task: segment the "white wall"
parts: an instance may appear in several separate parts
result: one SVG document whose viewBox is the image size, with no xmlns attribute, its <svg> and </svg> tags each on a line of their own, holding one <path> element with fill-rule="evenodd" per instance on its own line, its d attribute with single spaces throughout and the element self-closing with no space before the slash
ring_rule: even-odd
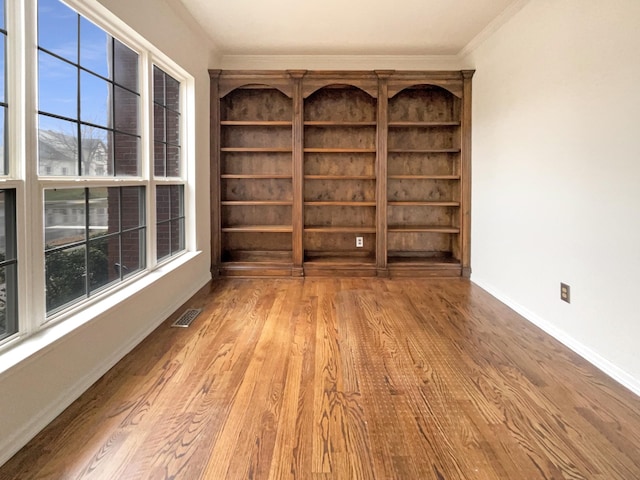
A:
<svg viewBox="0 0 640 480">
<path fill-rule="evenodd" d="M 640 1 L 633 0 L 532 0 L 466 59 L 477 69 L 473 86 L 473 168 L 472 279 L 632 389 L 640 394 L 640 311 L 637 300 L 640 295 L 640 125 Z M 559 301 L 559 285 L 562 280 L 571 286 L 571 305 Z"/>
<path fill-rule="evenodd" d="M 4 353 L 0 360 L 0 465 L 4 462 L 149 333 L 210 279 L 209 163 L 209 82 L 207 70 L 211 52 L 208 46 L 209 40 L 194 29 L 189 18 L 161 0 L 100 0 L 103 4 L 192 75 L 195 79 L 196 112 L 195 121 L 196 191 L 191 203 L 195 206 L 196 228 L 195 248 L 199 252 L 183 257 L 174 268 L 165 268 L 146 277 L 143 282 L 148 286 L 142 291 L 131 296 L 128 289 L 119 292 L 120 302 L 105 312 L 92 314 L 90 309 L 83 313 L 86 322 L 70 334 L 58 335 L 61 329 L 57 325 L 32 337 L 24 344 L 35 352 L 30 357 L 7 368 L 10 363 L 15 361 L 15 355 Z M 45 348 L 40 346 L 49 344 L 51 337 L 58 339 Z"/>
</svg>

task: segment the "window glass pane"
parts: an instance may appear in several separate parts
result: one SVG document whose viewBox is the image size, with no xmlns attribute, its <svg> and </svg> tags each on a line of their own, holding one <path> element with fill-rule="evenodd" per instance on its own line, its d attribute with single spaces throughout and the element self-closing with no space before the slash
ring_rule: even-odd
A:
<svg viewBox="0 0 640 480">
<path fill-rule="evenodd" d="M 160 105 L 165 105 L 164 94 L 164 83 L 165 75 L 163 71 L 158 68 L 159 67 L 153 66 L 153 94 L 154 102 Z"/>
<path fill-rule="evenodd" d="M 45 253 L 46 297 L 46 304 L 48 313 L 75 300 L 77 300 L 86 296 L 86 249 L 85 245 Z"/>
<path fill-rule="evenodd" d="M 145 229 L 141 229 L 123 233 L 121 239 L 122 276 L 126 277 L 139 271 L 145 267 Z"/>
<path fill-rule="evenodd" d="M 6 107 L 2 106 L 0 109 L 0 175 L 5 175 L 9 173 L 8 165 L 7 146 L 7 132 L 5 126 L 6 125 L 7 111 Z"/>
<path fill-rule="evenodd" d="M 5 102 L 6 94 L 6 37 L 4 34 L 0 34 L 0 102 Z"/>
<path fill-rule="evenodd" d="M 78 39 L 78 15 L 72 10 L 57 0 L 38 0 L 38 42 L 40 46 L 74 63 L 77 63 Z"/>
<path fill-rule="evenodd" d="M 124 89 L 116 86 L 114 88 L 114 105 L 115 129 L 127 133 L 134 134 L 138 134 L 138 102 L 139 96 Z"/>
<path fill-rule="evenodd" d="M 174 254 L 185 249 L 184 240 L 184 219 L 181 218 L 171 222 L 171 229 L 172 246 L 171 253 Z"/>
<path fill-rule="evenodd" d="M 111 57 L 112 37 L 91 22 L 81 16 L 80 25 L 80 65 L 85 68 L 106 78 L 109 78 L 109 60 Z"/>
<path fill-rule="evenodd" d="M 179 96 L 179 90 L 180 84 L 178 81 L 167 75 L 166 80 L 165 88 L 166 88 L 165 100 L 167 108 L 174 111 L 180 111 Z"/>
<path fill-rule="evenodd" d="M 157 225 L 157 240 L 156 242 L 157 258 L 160 259 L 164 258 L 170 255 L 171 251 L 171 230 L 170 223 L 162 223 Z"/>
<path fill-rule="evenodd" d="M 116 83 L 133 91 L 138 93 L 138 55 L 133 51 L 117 40 L 114 40 L 114 74 L 113 78 Z"/>
<path fill-rule="evenodd" d="M 82 175 L 93 176 L 105 176 L 112 175 L 112 163 L 110 160 L 111 151 L 113 140 L 113 135 L 111 131 L 83 124 L 81 125 L 82 143 Z"/>
<path fill-rule="evenodd" d="M 154 176 L 165 176 L 165 158 L 166 160 L 165 150 L 166 144 L 157 142 L 154 145 Z"/>
<path fill-rule="evenodd" d="M 16 229 L 15 218 L 15 190 L 0 190 L 0 340 L 18 332 L 17 295 Z"/>
<path fill-rule="evenodd" d="M 157 142 L 165 142 L 165 131 L 166 127 L 165 114 L 165 109 L 157 104 L 154 104 L 154 140 Z"/>
<path fill-rule="evenodd" d="M 45 249 L 49 249 L 85 240 L 85 226 L 86 222 L 85 211 L 85 193 L 84 189 L 53 189 L 45 191 Z"/>
<path fill-rule="evenodd" d="M 119 247 L 118 236 L 110 238 L 108 237 L 94 239 L 89 242 L 89 254 L 88 263 L 89 285 L 90 293 L 102 288 L 120 279 L 119 270 L 114 264 L 110 269 L 110 254 L 115 253 L 119 261 Z M 113 251 L 115 246 L 115 252 Z"/>
<path fill-rule="evenodd" d="M 171 110 L 166 110 L 166 142 L 172 144 L 176 145 L 180 144 L 179 127 L 179 115 Z"/>
<path fill-rule="evenodd" d="M 119 230 L 119 188 L 91 188 L 89 191 L 89 232 L 90 238 L 100 237 L 108 234 L 117 233 Z"/>
<path fill-rule="evenodd" d="M 15 208 L 15 190 L 0 190 L 0 262 L 15 260 L 17 255 L 16 243 Z"/>
<path fill-rule="evenodd" d="M 115 172 L 117 176 L 135 176 L 139 175 L 139 138 L 135 136 L 119 133 L 114 133 L 114 154 Z"/>
<path fill-rule="evenodd" d="M 170 187 L 170 194 L 171 198 L 170 201 L 171 205 L 170 216 L 173 219 L 180 217 L 183 213 L 182 200 L 183 196 L 182 192 L 183 190 L 182 186 L 174 185 Z"/>
<path fill-rule="evenodd" d="M 144 225 L 144 192 L 142 187 L 126 187 L 121 189 L 121 208 L 122 230 L 125 230 L 138 227 Z"/>
<path fill-rule="evenodd" d="M 40 114 L 39 119 L 38 146 L 39 150 L 39 171 L 41 175 L 57 175 L 61 176 L 78 175 L 78 149 L 77 124 L 75 123 L 50 117 Z"/>
<path fill-rule="evenodd" d="M 5 22 L 5 3 L 3 0 L 1 1 L 0 2 L 0 28 L 5 29 L 6 29 Z"/>
<path fill-rule="evenodd" d="M 13 263 L 0 268 L 0 339 L 5 338 L 16 333 L 18 330 L 17 305 L 17 264 Z"/>
<path fill-rule="evenodd" d="M 160 185 L 156 187 L 156 203 L 157 235 L 156 242 L 157 258 L 161 259 L 185 249 L 184 232 L 184 219 L 182 218 L 184 213 L 184 187 L 181 185 Z"/>
<path fill-rule="evenodd" d="M 170 186 L 162 185 L 156 186 L 156 216 L 158 222 L 169 220 L 171 217 L 170 212 L 171 214 L 170 201 L 171 201 Z"/>
<path fill-rule="evenodd" d="M 39 53 L 39 83 L 38 92 L 39 110 L 45 112 L 74 119 L 77 119 L 77 68 L 50 55 L 41 51 Z"/>
<path fill-rule="evenodd" d="M 82 71 L 80 83 L 81 101 L 80 119 L 85 122 L 106 127 L 109 127 L 109 117 L 108 113 L 110 109 L 109 103 L 111 98 L 110 90 L 112 84 L 89 73 Z"/>
<path fill-rule="evenodd" d="M 166 176 L 171 177 L 178 177 L 181 175 L 180 166 L 180 147 L 173 145 L 167 145 L 166 173 Z"/>
</svg>

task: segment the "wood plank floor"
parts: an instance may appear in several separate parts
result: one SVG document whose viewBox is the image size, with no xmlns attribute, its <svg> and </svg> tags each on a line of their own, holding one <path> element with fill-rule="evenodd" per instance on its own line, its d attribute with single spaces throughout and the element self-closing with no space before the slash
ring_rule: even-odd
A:
<svg viewBox="0 0 640 480">
<path fill-rule="evenodd" d="M 47 428 L 0 469 L 0 479 L 305 479 L 418 479 L 422 480 L 485 479 L 533 480 L 538 479 L 640 479 L 640 400 L 473 284 L 460 279 L 303 279 L 277 280 L 223 279 L 189 303 L 204 310 L 189 329 L 169 328 L 171 318 L 109 372 Z"/>
</svg>

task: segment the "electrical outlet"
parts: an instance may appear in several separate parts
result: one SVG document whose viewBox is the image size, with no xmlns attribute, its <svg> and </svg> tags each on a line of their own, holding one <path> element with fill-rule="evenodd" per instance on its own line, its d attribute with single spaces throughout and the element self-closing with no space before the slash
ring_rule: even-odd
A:
<svg viewBox="0 0 640 480">
<path fill-rule="evenodd" d="M 364 240 L 362 236 L 357 236 L 356 239 L 356 247 L 359 248 L 363 248 L 364 246 Z"/>
<path fill-rule="evenodd" d="M 568 303 L 570 303 L 570 286 L 564 283 L 560 283 L 560 299 Z"/>
</svg>

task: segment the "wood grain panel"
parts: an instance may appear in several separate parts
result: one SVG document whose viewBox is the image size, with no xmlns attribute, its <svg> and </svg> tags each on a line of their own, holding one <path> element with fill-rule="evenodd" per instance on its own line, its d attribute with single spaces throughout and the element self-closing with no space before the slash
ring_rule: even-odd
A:
<svg viewBox="0 0 640 480">
<path fill-rule="evenodd" d="M 357 180 L 343 179 L 339 177 L 335 179 L 320 180 L 312 179 L 305 179 L 304 201 L 329 201 L 333 200 L 340 201 L 348 201 L 357 202 L 362 201 L 375 202 L 375 179 L 371 180 Z"/>
<path fill-rule="evenodd" d="M 375 153 L 343 153 L 339 154 L 321 153 L 305 153 L 304 164 L 304 171 L 305 175 L 330 175 L 351 176 L 355 175 L 370 176 L 375 176 Z"/>
<path fill-rule="evenodd" d="M 389 129 L 388 146 L 389 150 L 393 150 L 402 149 L 409 150 L 413 149 L 417 150 L 460 149 L 460 142 L 459 127 L 434 127 L 428 128 L 410 127 L 399 129 Z"/>
<path fill-rule="evenodd" d="M 292 201 L 292 184 L 291 179 L 259 179 L 225 179 L 221 180 L 221 186 L 224 201 L 249 201 L 253 200 Z"/>
<path fill-rule="evenodd" d="M 376 149 L 376 144 L 375 140 L 376 134 L 376 130 L 375 126 L 371 127 L 321 127 L 305 126 L 304 141 L 305 148 L 342 148 L 365 149 Z"/>
<path fill-rule="evenodd" d="M 223 148 L 245 147 L 256 148 L 273 148 L 292 149 L 292 134 L 291 125 L 275 127 L 267 126 L 223 126 L 221 134 L 221 144 Z"/>
<path fill-rule="evenodd" d="M 228 206 L 222 205 L 222 227 L 260 225 L 287 225 L 291 226 L 291 206 L 257 205 L 250 205 L 240 206 L 238 205 Z"/>
<path fill-rule="evenodd" d="M 364 91 L 358 88 L 345 86 L 344 88 L 324 88 L 314 93 L 305 99 L 304 110 L 304 121 L 360 122 L 376 122 L 376 101 L 374 97 L 370 96 Z"/>
<path fill-rule="evenodd" d="M 292 118 L 292 110 L 291 99 L 286 96 L 281 92 L 275 89 L 264 88 L 254 90 L 238 89 L 233 91 L 225 96 L 221 101 L 221 111 L 220 113 L 222 121 L 246 121 L 250 120 L 259 121 L 282 121 L 291 122 Z"/>
<path fill-rule="evenodd" d="M 375 207 L 343 206 L 315 206 L 307 205 L 304 211 L 305 226 L 324 226 L 347 227 L 375 227 Z"/>
<path fill-rule="evenodd" d="M 441 180 L 409 179 L 389 179 L 388 184 L 388 202 L 403 201 L 444 201 L 455 202 L 459 201 L 459 182 L 455 181 Z"/>
<path fill-rule="evenodd" d="M 388 156 L 388 176 L 399 175 L 459 175 L 458 161 L 459 155 L 448 153 L 430 153 L 426 154 L 404 153 L 393 153 Z"/>
<path fill-rule="evenodd" d="M 223 256 L 227 261 L 232 260 L 224 252 L 240 250 L 261 251 L 273 250 L 274 252 L 291 250 L 291 233 L 241 232 L 225 232 L 223 235 L 224 244 Z"/>
<path fill-rule="evenodd" d="M 428 85 L 424 85 L 405 89 L 389 100 L 389 122 L 460 122 L 460 99 L 449 92 L 440 87 Z"/>
</svg>

